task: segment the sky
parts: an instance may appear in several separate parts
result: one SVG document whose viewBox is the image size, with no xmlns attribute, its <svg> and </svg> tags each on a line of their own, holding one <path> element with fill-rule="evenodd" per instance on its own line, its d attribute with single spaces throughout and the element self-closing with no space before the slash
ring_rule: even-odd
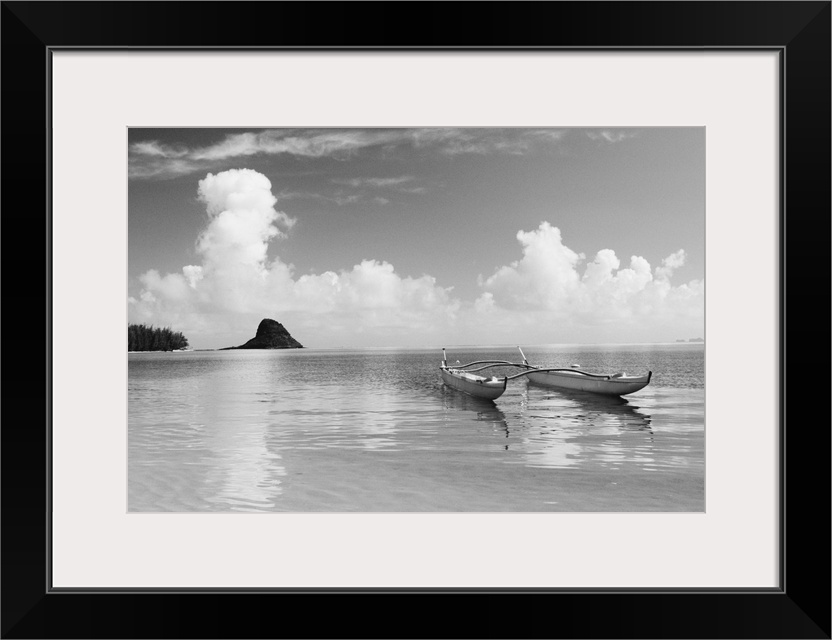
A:
<svg viewBox="0 0 832 640">
<path fill-rule="evenodd" d="M 668 342 L 704 336 L 705 212 L 705 129 L 687 127 L 623 129 L 544 128 L 280 129 L 136 128 L 129 129 L 128 188 L 128 322 L 170 327 L 185 334 L 195 350 L 240 345 L 253 337 L 262 318 L 276 319 L 307 348 L 638 343 Z"/>
</svg>

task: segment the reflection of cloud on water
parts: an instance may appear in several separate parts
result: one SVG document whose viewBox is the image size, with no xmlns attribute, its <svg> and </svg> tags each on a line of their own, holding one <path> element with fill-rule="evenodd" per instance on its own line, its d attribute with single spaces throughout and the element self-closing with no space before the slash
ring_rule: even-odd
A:
<svg viewBox="0 0 832 640">
<path fill-rule="evenodd" d="M 279 463 L 281 459 L 279 455 L 267 449 L 264 439 L 264 433 L 261 428 L 256 434 L 251 433 L 239 436 L 231 441 L 227 438 L 218 438 L 216 443 L 222 446 L 223 441 L 236 447 L 213 458 L 211 468 L 223 477 L 223 481 L 214 497 L 205 497 L 206 502 L 217 504 L 231 510 L 269 510 L 275 506 L 275 498 L 282 494 L 279 477 L 286 476 L 285 470 Z"/>
<path fill-rule="evenodd" d="M 521 439 L 524 445 L 523 457 L 528 466 L 562 468 L 580 465 L 582 447 L 563 438 L 553 437 L 546 437 L 537 439 L 525 437 Z"/>
<path fill-rule="evenodd" d="M 626 399 L 575 392 L 563 393 L 529 385 L 522 395 L 521 405 L 527 427 L 520 436 L 523 459 L 529 466 L 562 468 L 584 466 L 598 466 L 613 468 L 634 464 L 644 469 L 654 468 L 652 418 L 643 409 Z"/>
<path fill-rule="evenodd" d="M 326 428 L 341 432 L 346 432 L 347 439 L 338 438 L 337 447 L 348 446 L 352 442 L 362 448 L 377 449 L 394 447 L 396 443 L 395 435 L 398 429 L 394 416 L 398 413 L 397 398 L 390 391 L 382 388 L 376 388 L 368 391 L 358 389 L 347 398 L 341 397 L 340 408 L 327 416 Z"/>
<path fill-rule="evenodd" d="M 164 380 L 163 389 L 155 382 L 143 389 L 141 380 L 131 381 L 131 399 L 148 392 L 154 399 L 164 393 L 164 402 L 158 402 L 159 409 L 155 411 L 153 401 L 147 403 L 150 410 L 130 413 L 129 442 L 129 463 L 130 511 L 271 510 L 282 492 L 281 479 L 286 474 L 280 456 L 267 448 L 268 422 L 262 405 L 248 402 L 235 386 L 222 377 L 206 376 L 172 376 Z"/>
<path fill-rule="evenodd" d="M 412 422 L 418 426 L 419 410 L 423 407 L 389 389 L 357 387 L 351 393 L 342 385 L 323 385 L 316 388 L 308 387 L 298 387 L 273 399 L 269 412 L 272 425 L 272 435 L 278 442 L 278 446 L 289 448 L 351 448 L 378 449 L 393 448 L 401 444 L 397 434 Z"/>
<path fill-rule="evenodd" d="M 207 454 L 203 463 L 208 472 L 204 481 L 205 489 L 212 488 L 212 496 L 206 490 L 204 500 L 224 509 L 237 510 L 271 510 L 275 505 L 275 499 L 282 493 L 281 478 L 287 474 L 281 463 L 281 456 L 267 447 L 269 425 L 265 411 L 260 412 L 258 403 L 246 404 L 247 411 L 241 411 L 238 403 L 234 401 L 234 389 L 224 389 L 224 379 L 214 379 L 213 389 L 203 390 L 199 407 L 202 430 L 202 442 Z M 252 407 L 257 408 L 258 412 L 252 412 Z"/>
</svg>

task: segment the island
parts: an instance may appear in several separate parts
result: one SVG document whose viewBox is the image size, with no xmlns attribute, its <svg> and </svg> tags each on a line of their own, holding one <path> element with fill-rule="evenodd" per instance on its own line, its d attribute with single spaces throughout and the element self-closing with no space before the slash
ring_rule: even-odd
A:
<svg viewBox="0 0 832 640">
<path fill-rule="evenodd" d="M 225 348 L 220 350 L 243 349 L 283 349 L 304 348 L 301 344 L 291 336 L 282 324 L 272 319 L 265 318 L 261 321 L 257 329 L 255 337 L 251 339 L 243 345 Z"/>
</svg>

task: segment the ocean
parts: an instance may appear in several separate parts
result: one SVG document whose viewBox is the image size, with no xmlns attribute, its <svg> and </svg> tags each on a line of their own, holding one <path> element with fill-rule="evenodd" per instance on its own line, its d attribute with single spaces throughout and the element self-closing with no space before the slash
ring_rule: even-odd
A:
<svg viewBox="0 0 832 640">
<path fill-rule="evenodd" d="M 654 373 L 647 388 L 621 399 L 537 387 L 523 378 L 509 382 L 506 392 L 494 402 L 477 399 L 443 385 L 439 372 L 441 349 L 285 350 L 200 351 L 128 354 L 128 511 L 133 512 L 625 512 L 703 512 L 705 507 L 705 462 L 704 345 L 700 343 L 654 345 L 522 347 L 528 361 L 537 366 L 568 367 L 575 363 L 592 372 Z M 489 359 L 521 361 L 516 347 L 453 347 L 447 349 L 449 362 Z"/>
</svg>

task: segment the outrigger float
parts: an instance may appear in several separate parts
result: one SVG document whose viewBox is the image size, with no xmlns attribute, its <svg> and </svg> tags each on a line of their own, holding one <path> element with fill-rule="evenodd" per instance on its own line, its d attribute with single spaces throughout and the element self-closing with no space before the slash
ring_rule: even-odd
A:
<svg viewBox="0 0 832 640">
<path fill-rule="evenodd" d="M 443 360 L 439 367 L 444 383 L 450 387 L 478 398 L 494 400 L 504 394 L 508 381 L 525 376 L 533 383 L 541 386 L 560 389 L 574 390 L 612 396 L 620 396 L 630 394 L 640 390 L 649 384 L 653 371 L 641 376 L 629 376 L 625 373 L 597 374 L 581 370 L 577 364 L 569 368 L 540 368 L 529 364 L 522 350 L 518 347 L 523 358 L 522 364 L 501 360 L 485 360 L 451 366 L 448 366 L 447 357 L 443 347 Z M 509 376 L 493 376 L 487 377 L 475 374 L 493 367 L 515 367 L 523 370 L 519 373 Z"/>
</svg>

